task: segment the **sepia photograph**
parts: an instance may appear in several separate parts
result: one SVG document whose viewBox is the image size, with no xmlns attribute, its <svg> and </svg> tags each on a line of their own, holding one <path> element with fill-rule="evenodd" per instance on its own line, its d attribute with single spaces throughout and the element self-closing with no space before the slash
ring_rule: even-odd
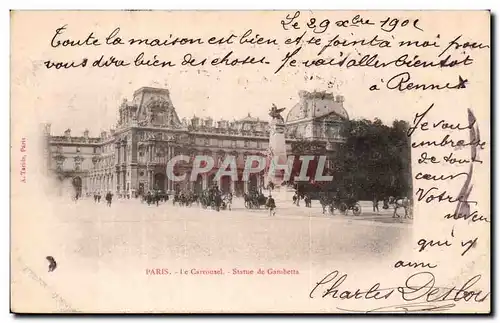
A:
<svg viewBox="0 0 500 323">
<path fill-rule="evenodd" d="M 180 118 L 166 88 L 143 87 L 135 91 L 131 100 L 125 98 L 117 110 L 117 120 L 108 131 L 102 130 L 96 137 L 90 134 L 89 125 L 78 136 L 69 128 L 57 135 L 51 133 L 51 123 L 45 123 L 43 136 L 47 161 L 47 177 L 53 181 L 54 187 L 46 193 L 77 202 L 92 198 L 94 202 L 118 200 L 136 200 L 150 204 L 162 201 L 190 207 L 195 203 L 206 209 L 230 209 L 233 197 L 241 198 L 244 203 L 236 203 L 249 210 L 267 208 L 266 199 L 273 195 L 283 201 L 287 209 L 292 205 L 312 208 L 312 200 L 317 200 L 315 208 L 321 206 L 321 214 L 334 215 L 336 209 L 338 214 L 370 217 L 366 219 L 382 222 L 391 222 L 383 214 L 398 218 L 411 218 L 409 211 L 411 192 L 411 167 L 410 144 L 407 134 L 409 123 L 403 120 L 395 120 L 389 127 L 376 118 L 372 121 L 366 119 L 350 120 L 347 112 L 343 105 L 344 97 L 323 91 L 299 91 L 297 103 L 283 116 L 285 108 L 279 109 L 273 104 L 269 111 L 269 118 L 252 117 L 250 112 L 243 118 L 230 120 L 216 119 L 212 115 Z M 285 164 L 276 159 L 276 166 L 288 166 L 289 156 L 293 157 L 290 168 L 278 178 L 269 178 L 269 170 L 274 157 L 281 157 Z M 187 156 L 186 163 L 171 162 L 175 156 Z M 176 177 L 185 175 L 182 181 L 167 175 L 168 167 Z M 405 216 L 399 216 L 397 208 L 405 209 Z M 250 155 L 254 164 L 246 163 Z M 236 167 L 231 170 L 231 161 Z"/>
<path fill-rule="evenodd" d="M 124 243 L 130 247 L 129 256 L 165 257 L 159 249 L 175 258 L 166 257 L 164 261 L 171 262 L 180 256 L 193 259 L 225 257 L 236 247 L 239 252 L 231 257 L 238 263 L 272 261 L 279 255 L 290 261 L 320 261 L 331 253 L 341 257 L 343 253 L 376 256 L 389 252 L 411 230 L 411 163 L 407 121 L 396 120 L 390 125 L 384 125 L 381 120 L 349 119 L 342 94 L 300 91 L 293 107 L 279 109 L 271 103 L 271 109 L 259 108 L 261 117 L 248 114 L 242 118 L 226 120 L 219 118 L 217 111 L 207 111 L 207 115 L 186 117 L 182 112 L 182 103 L 175 104 L 167 88 L 142 87 L 135 91 L 130 99 L 124 98 L 116 110 L 116 123 L 96 136 L 91 135 L 92 124 L 80 125 L 80 134 L 69 128 L 61 134 L 52 134 L 51 123 L 44 124 L 43 140 L 49 184 L 46 193 L 60 209 L 56 217 L 72 223 L 72 229 L 84 234 L 75 244 L 79 256 L 99 259 L 103 250 L 106 258 L 118 259 L 124 256 L 119 244 Z M 206 232 L 193 229 L 187 237 L 184 227 L 189 220 L 196 227 L 210 225 L 215 216 L 218 222 L 214 231 Z M 137 229 L 147 230 L 148 249 L 137 240 Z M 298 236 L 316 235 L 318 248 L 306 239 L 297 241 Z M 357 240 L 355 246 L 343 249 L 346 237 Z M 357 234 L 367 226 L 374 234 L 364 237 Z M 270 253 L 259 256 L 259 249 L 271 248 Z M 97 231 L 95 214 L 103 222 Z M 273 166 L 282 170 L 271 176 Z M 219 245 L 214 242 L 220 239 L 225 241 Z M 121 240 L 114 240 L 117 233 Z"/>
<path fill-rule="evenodd" d="M 489 159 L 489 15 L 483 11 L 359 11 L 291 11 L 12 11 L 11 16 L 12 209 L 11 220 L 11 312 L 18 313 L 444 313 L 490 312 Z M 466 17 L 473 20 L 477 28 L 453 30 Z M 22 26 L 35 19 L 40 27 L 30 35 Z"/>
</svg>

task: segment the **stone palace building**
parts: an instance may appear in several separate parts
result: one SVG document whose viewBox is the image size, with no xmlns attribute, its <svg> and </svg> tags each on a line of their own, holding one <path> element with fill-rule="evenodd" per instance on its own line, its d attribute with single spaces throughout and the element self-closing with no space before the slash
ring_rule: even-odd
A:
<svg viewBox="0 0 500 323">
<path fill-rule="evenodd" d="M 124 100 L 118 109 L 118 119 L 115 129 L 104 131 L 97 137 L 90 136 L 89 131 L 84 131 L 82 135 L 75 135 L 69 128 L 63 135 L 55 136 L 51 134 L 49 123 L 45 125 L 46 156 L 49 174 L 55 178 L 60 185 L 59 190 L 83 194 L 104 193 L 109 191 L 118 196 L 132 196 L 151 189 L 161 189 L 170 193 L 182 189 L 202 190 L 213 184 L 216 170 L 199 176 L 196 182 L 171 182 L 166 175 L 166 164 L 171 157 L 180 154 L 192 156 L 199 155 L 209 155 L 213 157 L 217 167 L 228 154 L 235 155 L 239 172 L 241 173 L 248 155 L 259 155 L 266 156 L 269 143 L 269 122 L 249 115 L 239 120 L 214 120 L 208 117 L 179 118 L 167 89 L 144 87 L 134 92 L 132 101 Z M 312 92 L 300 91 L 299 102 L 286 110 L 286 138 L 287 154 L 293 154 L 294 143 L 308 141 L 323 142 L 327 158 L 327 168 L 334 162 L 338 145 L 344 141 L 339 134 L 344 121 L 348 119 L 348 115 L 343 106 L 344 97 L 322 92 Z M 251 175 L 248 182 L 232 182 L 229 176 L 221 177 L 218 184 L 223 191 L 232 191 L 238 196 L 252 188 L 258 188 L 264 185 L 264 173 Z M 177 164 L 175 172 L 190 174 L 190 166 L 182 162 Z"/>
</svg>

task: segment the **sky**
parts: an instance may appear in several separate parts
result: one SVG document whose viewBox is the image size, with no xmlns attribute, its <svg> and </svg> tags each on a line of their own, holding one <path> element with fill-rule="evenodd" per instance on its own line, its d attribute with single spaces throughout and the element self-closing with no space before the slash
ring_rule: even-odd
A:
<svg viewBox="0 0 500 323">
<path fill-rule="evenodd" d="M 58 113 L 46 115 L 43 120 L 52 124 L 52 132 L 61 133 L 69 127 L 74 132 L 82 132 L 87 128 L 92 133 L 97 134 L 102 130 L 110 129 L 116 123 L 119 107 L 123 99 L 132 100 L 133 92 L 143 86 L 163 88 L 169 89 L 172 102 L 180 118 L 189 118 L 195 115 L 201 117 L 211 117 L 215 120 L 224 119 L 239 119 L 250 115 L 265 120 L 269 119 L 268 112 L 274 102 L 279 108 L 286 108 L 284 115 L 299 101 L 298 89 L 288 89 L 277 96 L 267 89 L 272 86 L 272 82 L 267 80 L 263 77 L 260 82 L 253 82 L 240 77 L 236 82 L 227 81 L 220 77 L 214 81 L 211 76 L 197 76 L 203 79 L 202 83 L 211 84 L 211 87 L 185 88 L 170 82 L 146 81 L 142 82 L 132 81 L 122 87 L 110 86 L 92 93 L 64 93 L 58 94 Z M 347 97 L 344 106 L 352 118 L 365 118 L 372 119 L 382 115 L 366 109 L 355 109 Z M 339 90 L 340 86 L 332 88 L 322 82 L 305 80 L 301 89 L 312 91 L 317 90 L 343 95 Z M 392 122 L 394 116 L 388 115 L 385 121 Z"/>
</svg>

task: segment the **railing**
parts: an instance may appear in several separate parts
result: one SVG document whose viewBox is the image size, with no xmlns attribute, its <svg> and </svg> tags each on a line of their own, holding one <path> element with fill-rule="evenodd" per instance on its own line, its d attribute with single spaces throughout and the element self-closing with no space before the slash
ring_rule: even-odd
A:
<svg viewBox="0 0 500 323">
<path fill-rule="evenodd" d="M 192 133 L 207 134 L 218 134 L 231 136 L 235 136 L 260 137 L 269 137 L 270 133 L 269 129 L 255 130 L 247 130 L 239 128 L 225 128 L 215 127 L 197 126 L 193 126 L 191 125 L 187 127 L 188 131 Z"/>
<path fill-rule="evenodd" d="M 51 142 L 56 143 L 87 143 L 96 144 L 101 143 L 101 138 L 94 138 L 76 137 L 56 136 L 52 136 L 50 139 Z"/>
</svg>

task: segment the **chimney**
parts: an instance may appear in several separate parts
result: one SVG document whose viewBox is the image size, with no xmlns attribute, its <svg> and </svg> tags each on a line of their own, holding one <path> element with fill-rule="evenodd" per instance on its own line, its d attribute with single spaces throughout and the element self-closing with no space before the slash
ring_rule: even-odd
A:
<svg viewBox="0 0 500 323">
<path fill-rule="evenodd" d="M 71 129 L 68 128 L 64 133 L 65 136 L 67 137 L 71 137 Z"/>
<path fill-rule="evenodd" d="M 115 130 L 113 129 L 112 130 L 111 128 L 110 133 L 112 137 L 115 133 Z"/>
<path fill-rule="evenodd" d="M 208 127 L 212 127 L 213 125 L 213 119 L 211 117 L 207 117 L 205 120 L 205 126 Z"/>
<path fill-rule="evenodd" d="M 342 103 L 341 104 L 343 103 L 345 98 L 343 97 L 345 96 L 338 95 L 335 97 L 335 101 L 338 103 Z"/>
<path fill-rule="evenodd" d="M 88 139 L 89 135 L 89 131 L 90 130 L 86 129 L 83 134 L 84 134 L 84 138 L 87 139 Z"/>
<path fill-rule="evenodd" d="M 51 132 L 51 124 L 49 123 L 45 123 L 43 126 L 43 130 L 45 135 L 50 136 Z"/>
<path fill-rule="evenodd" d="M 107 134 L 107 132 L 105 131 L 101 131 L 101 138 L 104 139 L 106 138 Z"/>
<path fill-rule="evenodd" d="M 195 116 L 193 116 L 192 120 L 191 118 L 191 123 L 193 127 L 198 127 L 199 125 L 199 118 Z"/>
</svg>

